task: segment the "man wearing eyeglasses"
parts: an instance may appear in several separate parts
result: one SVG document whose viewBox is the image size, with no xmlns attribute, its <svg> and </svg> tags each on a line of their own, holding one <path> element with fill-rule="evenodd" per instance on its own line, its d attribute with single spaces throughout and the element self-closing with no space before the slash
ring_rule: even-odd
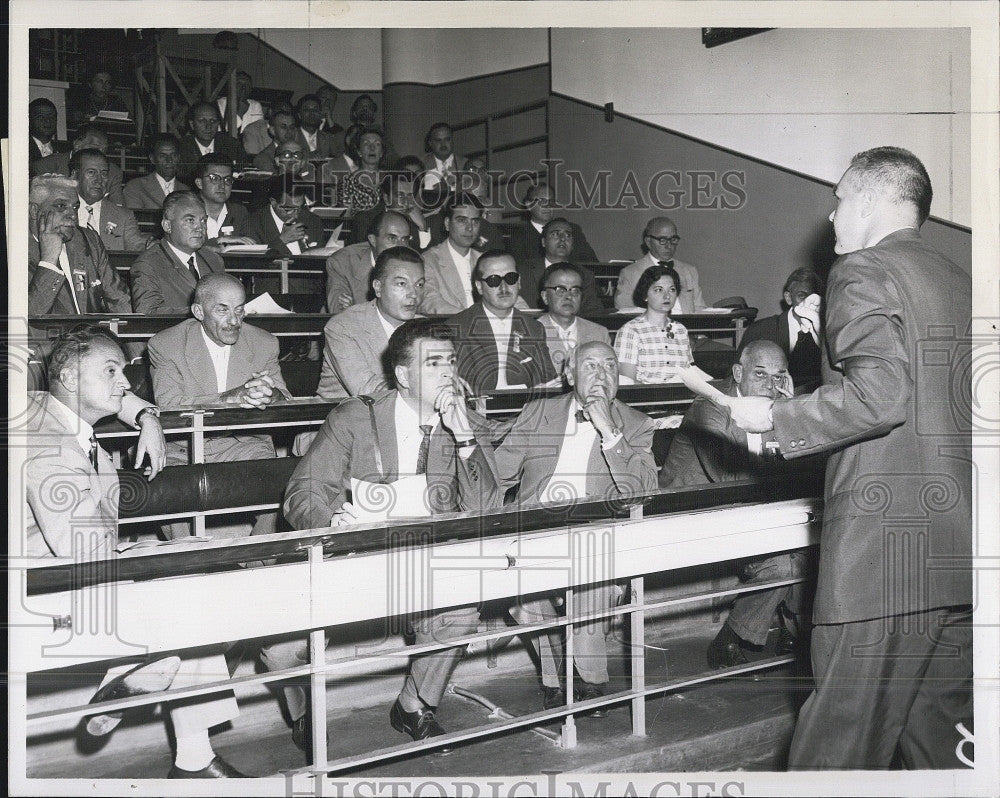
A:
<svg viewBox="0 0 1000 798">
<path fill-rule="evenodd" d="M 579 346 L 591 341 L 598 341 L 610 345 L 609 330 L 598 324 L 578 317 L 582 298 L 583 277 L 581 268 L 571 263 L 556 263 L 546 269 L 542 281 L 541 299 L 548 311 L 538 319 L 545 330 L 548 348 L 557 373 L 561 375 L 570 353 Z"/>
<path fill-rule="evenodd" d="M 521 275 L 521 295 L 529 307 L 541 307 L 538 293 L 544 271 L 554 263 L 576 262 L 576 237 L 575 226 L 563 217 L 552 218 L 545 224 L 542 230 L 540 254 L 519 262 L 519 271 Z M 605 308 L 598 296 L 595 279 L 592 270 L 579 265 L 579 271 L 583 278 L 581 304 L 579 312 L 585 315 L 598 315 L 604 312 Z"/>
<path fill-rule="evenodd" d="M 207 214 L 207 245 L 217 250 L 228 244 L 250 244 L 257 243 L 248 234 L 249 214 L 246 208 L 239 203 L 230 201 L 234 182 L 232 161 L 224 156 L 209 154 L 199 159 L 194 184 L 205 206 Z"/>
<path fill-rule="evenodd" d="M 449 323 L 455 332 L 457 369 L 460 376 L 467 381 L 475 394 L 496 389 L 533 387 L 551 380 L 557 375 L 545 344 L 546 334 L 540 323 L 516 308 L 520 278 L 512 255 L 502 250 L 490 250 L 480 257 L 473 271 L 473 283 L 480 298 L 479 302 L 454 316 Z"/>
<path fill-rule="evenodd" d="M 323 221 L 306 207 L 307 187 L 295 182 L 290 176 L 277 175 L 268 182 L 268 205 L 251 213 L 248 224 L 248 236 L 258 242 L 266 244 L 272 249 L 283 254 L 297 255 L 324 242 Z"/>
<path fill-rule="evenodd" d="M 615 307 L 621 309 L 633 306 L 632 294 L 640 276 L 646 269 L 659 263 L 672 267 L 680 276 L 681 288 L 672 312 L 686 314 L 699 312 L 707 306 L 701 292 L 697 268 L 674 258 L 675 251 L 681 239 L 676 225 L 669 217 L 658 217 L 650 220 L 643 231 L 642 244 L 643 257 L 622 269 L 619 275 L 615 297 Z"/>
<path fill-rule="evenodd" d="M 539 183 L 530 187 L 526 193 L 523 202 L 525 210 L 522 223 L 512 230 L 510 250 L 519 264 L 537 256 L 542 247 L 542 228 L 557 215 L 556 211 L 559 207 L 553 189 L 545 183 Z M 573 232 L 574 246 L 574 257 L 578 263 L 593 263 L 599 261 L 582 228 L 574 222 L 569 222 Z"/>
</svg>

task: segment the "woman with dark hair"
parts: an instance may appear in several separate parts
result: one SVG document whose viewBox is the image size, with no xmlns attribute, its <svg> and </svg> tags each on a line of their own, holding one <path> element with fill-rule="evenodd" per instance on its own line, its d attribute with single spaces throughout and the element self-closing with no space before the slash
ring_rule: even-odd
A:
<svg viewBox="0 0 1000 798">
<path fill-rule="evenodd" d="M 381 197 L 380 189 L 382 177 L 380 167 L 383 157 L 383 132 L 378 128 L 362 128 L 358 127 L 348 143 L 348 149 L 358 168 L 347 177 L 340 195 L 341 204 L 356 212 L 367 211 L 379 204 Z"/>
<path fill-rule="evenodd" d="M 633 295 L 634 305 L 647 308 L 643 314 L 623 325 L 615 337 L 615 349 L 621 375 L 639 383 L 660 383 L 680 380 L 678 374 L 694 363 L 686 327 L 670 319 L 670 314 L 680 290 L 680 277 L 673 268 L 654 264 L 645 270 L 637 282 Z"/>
</svg>

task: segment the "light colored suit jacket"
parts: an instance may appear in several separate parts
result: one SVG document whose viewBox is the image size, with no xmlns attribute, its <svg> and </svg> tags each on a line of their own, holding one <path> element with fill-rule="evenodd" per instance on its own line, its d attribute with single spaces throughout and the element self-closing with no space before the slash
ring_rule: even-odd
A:
<svg viewBox="0 0 1000 798">
<path fill-rule="evenodd" d="M 180 261 L 165 241 L 161 240 L 138 257 L 130 267 L 132 301 L 135 312 L 146 315 L 188 315 L 196 281 L 186 264 Z M 196 261 L 202 277 L 211 272 L 221 273 L 225 271 L 222 257 L 206 248 L 202 248 L 196 254 Z"/>
<path fill-rule="evenodd" d="M 538 318 L 546 333 L 546 343 L 557 374 L 561 374 L 570 350 L 559 336 L 557 324 L 547 312 Z M 576 347 L 591 341 L 597 341 L 610 344 L 610 338 L 609 331 L 603 326 L 583 318 L 577 317 L 577 338 Z"/>
<path fill-rule="evenodd" d="M 335 315 L 343 311 L 337 298 L 342 294 L 351 295 L 354 305 L 362 304 L 369 300 L 370 276 L 374 266 L 372 248 L 365 242 L 344 247 L 328 257 L 326 263 L 327 287 L 326 286 L 327 308 L 330 313 Z"/>
<path fill-rule="evenodd" d="M 425 272 L 424 297 L 420 307 L 421 314 L 429 315 L 450 315 L 458 313 L 470 306 L 463 285 L 466 278 L 461 277 L 457 264 L 452 260 L 447 240 L 428 249 L 423 253 Z M 480 253 L 473 249 L 470 252 L 473 269 L 478 259 Z"/>
<path fill-rule="evenodd" d="M 132 211 L 125 207 L 116 205 L 105 199 L 100 204 L 100 215 L 99 232 L 101 240 L 109 251 L 144 251 L 149 237 L 140 232 L 137 221 Z"/>
<path fill-rule="evenodd" d="M 135 210 L 157 210 L 162 209 L 165 196 L 154 171 L 150 174 L 130 180 L 124 187 L 124 207 Z M 175 178 L 174 191 L 190 191 L 190 187 Z"/>
<path fill-rule="evenodd" d="M 322 368 L 317 394 L 326 399 L 333 399 L 361 395 L 372 395 L 388 388 L 387 376 L 383 366 L 382 358 L 388 344 L 388 337 L 378 315 L 375 299 L 360 305 L 355 305 L 330 319 L 324 327 L 325 341 Z"/>
<path fill-rule="evenodd" d="M 681 290 L 672 312 L 680 314 L 692 314 L 704 309 L 706 305 L 701 291 L 697 269 L 675 258 L 672 263 L 680 278 Z M 648 252 L 642 258 L 623 268 L 619 274 L 615 296 L 615 307 L 619 309 L 635 306 L 632 295 L 636 285 L 643 272 L 657 262 Z"/>
</svg>

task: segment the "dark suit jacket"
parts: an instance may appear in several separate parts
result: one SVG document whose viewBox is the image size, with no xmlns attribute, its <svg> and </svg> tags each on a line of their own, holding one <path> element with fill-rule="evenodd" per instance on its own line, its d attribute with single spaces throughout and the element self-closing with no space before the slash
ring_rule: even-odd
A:
<svg viewBox="0 0 1000 798">
<path fill-rule="evenodd" d="M 544 255 L 539 255 L 527 260 L 517 262 L 517 269 L 521 276 L 520 287 L 520 295 L 531 308 L 544 308 L 540 295 L 540 284 L 545 271 L 545 262 Z M 601 315 L 607 312 L 605 306 L 598 295 L 594 274 L 588 267 L 578 266 L 583 274 L 582 290 L 580 311 L 578 315 L 585 316 Z"/>
<path fill-rule="evenodd" d="M 282 241 L 271 211 L 271 207 L 269 203 L 250 214 L 246 229 L 246 234 L 257 242 L 266 244 L 272 249 L 283 254 L 291 254 L 287 244 Z M 303 224 L 309 242 L 314 246 L 325 244 L 325 239 L 322 220 L 306 208 L 302 208 L 298 215 L 298 221 Z M 300 240 L 300 248 L 306 249 Z"/>
<path fill-rule="evenodd" d="M 74 275 L 74 286 L 68 286 L 63 275 L 39 264 L 40 253 L 38 241 L 29 235 L 28 275 L 29 279 L 28 298 L 29 315 L 59 314 L 74 315 L 76 311 L 70 291 L 75 291 L 82 313 L 132 313 L 132 305 L 126 288 L 116 271 L 110 266 L 106 249 L 94 231 L 78 227 L 72 239 L 65 245 L 70 267 Z"/>
<path fill-rule="evenodd" d="M 499 370 L 499 356 L 493 330 L 480 301 L 454 316 L 447 322 L 454 330 L 458 374 L 468 381 L 476 394 L 496 389 Z M 522 384 L 530 387 L 552 380 L 556 375 L 546 343 L 546 332 L 540 323 L 515 308 L 513 312 L 512 332 L 508 346 L 506 365 L 507 384 Z"/>
<path fill-rule="evenodd" d="M 43 157 L 33 138 L 29 134 L 29 164 L 42 159 Z M 53 139 L 51 142 L 53 149 L 53 153 L 68 152 L 73 148 L 70 142 Z"/>
<path fill-rule="evenodd" d="M 790 332 L 788 322 L 788 316 L 787 311 L 778 315 L 766 317 L 756 321 L 747 328 L 741 340 L 737 355 L 739 357 L 748 343 L 755 340 L 767 340 L 778 344 L 788 357 L 790 353 Z M 798 368 L 790 361 L 790 373 L 796 386 L 819 378 L 821 374 L 821 357 L 818 351 L 816 357 L 804 368 Z M 820 336 L 820 347 L 824 339 Z"/>
<path fill-rule="evenodd" d="M 226 203 L 226 217 L 220 230 L 220 235 L 243 236 L 250 236 L 249 229 L 249 221 L 250 217 L 249 212 L 245 206 L 231 200 Z M 208 244 L 217 246 L 217 238 L 208 239 Z"/>
<path fill-rule="evenodd" d="M 338 137 L 321 129 L 317 133 L 317 145 L 315 150 L 310 149 L 300 127 L 297 131 L 297 139 L 302 145 L 307 154 L 307 158 L 326 158 L 335 157 L 339 155 L 343 152 L 343 148 Z"/>
<path fill-rule="evenodd" d="M 130 269 L 132 298 L 135 312 L 146 315 L 185 315 L 189 312 L 196 281 L 186 263 L 182 263 L 163 239 L 136 258 Z M 196 262 L 202 276 L 210 272 L 225 272 L 222 256 L 202 247 L 196 254 Z"/>
<path fill-rule="evenodd" d="M 815 623 L 844 623 L 972 602 L 970 409 L 960 403 L 970 395 L 969 372 L 958 366 L 970 358 L 971 277 L 921 240 L 918 231 L 905 229 L 890 234 L 875 245 L 840 257 L 831 270 L 827 291 L 823 384 L 809 396 L 775 401 L 773 412 L 775 432 L 785 458 L 829 451 L 819 572 L 814 612 Z"/>
<path fill-rule="evenodd" d="M 378 445 L 368 406 L 358 399 L 345 401 L 332 411 L 293 473 L 285 492 L 284 515 L 295 529 L 328 528 L 332 517 L 349 497 L 352 477 L 374 483 L 390 483 L 399 479 L 395 424 L 395 402 L 399 400 L 397 391 L 388 391 L 376 397 L 373 407 Z M 479 495 L 475 487 L 482 482 L 482 460 L 473 458 L 467 461 L 456 456 L 453 436 L 438 424 L 431 436 L 427 464 L 428 495 L 432 513 L 465 509 L 461 497 Z M 374 456 L 377 447 L 384 470 L 377 469 Z"/>
<path fill-rule="evenodd" d="M 51 155 L 32 162 L 30 166 L 30 172 L 31 178 L 42 174 L 53 173 L 69 176 L 69 164 L 72 153 L 68 151 L 58 151 Z M 118 205 L 124 205 L 123 186 L 123 174 L 121 169 L 109 160 L 109 173 L 107 189 L 107 199 Z"/>
<path fill-rule="evenodd" d="M 201 152 L 193 134 L 189 133 L 181 138 L 178 156 L 178 174 L 182 180 L 190 185 L 194 186 L 195 170 L 197 162 L 201 156 Z M 234 163 L 234 169 L 238 170 L 244 165 L 245 153 L 239 141 L 224 133 L 218 132 L 214 140 L 214 152 L 232 159 Z"/>
<path fill-rule="evenodd" d="M 162 209 L 165 197 L 155 173 L 151 172 L 147 175 L 130 180 L 123 189 L 125 207 L 135 210 L 140 209 L 157 210 Z M 190 187 L 175 178 L 174 186 L 176 191 L 189 191 Z"/>
<path fill-rule="evenodd" d="M 519 264 L 523 261 L 542 255 L 542 243 L 540 234 L 526 217 L 518 224 L 512 225 L 510 242 L 508 248 Z M 574 242 L 571 254 L 571 260 L 576 263 L 589 263 L 600 262 L 581 227 L 577 223 L 570 222 L 574 237 Z"/>
</svg>

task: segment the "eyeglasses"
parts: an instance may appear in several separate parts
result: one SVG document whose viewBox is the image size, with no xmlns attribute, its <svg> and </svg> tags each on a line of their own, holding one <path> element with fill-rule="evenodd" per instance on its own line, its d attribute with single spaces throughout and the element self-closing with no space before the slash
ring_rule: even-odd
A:
<svg viewBox="0 0 1000 798">
<path fill-rule="evenodd" d="M 234 178 L 231 176 L 222 176 L 214 173 L 210 173 L 204 176 L 211 184 L 215 185 L 222 184 L 231 187 L 234 183 Z"/>
<path fill-rule="evenodd" d="M 679 235 L 667 236 L 654 236 L 647 234 L 646 237 L 655 241 L 662 246 L 666 246 L 671 244 L 676 245 L 681 239 Z"/>
<path fill-rule="evenodd" d="M 579 286 L 575 286 L 569 287 L 561 285 L 557 285 L 553 286 L 547 286 L 542 290 L 549 290 L 554 292 L 556 296 L 561 298 L 569 295 L 570 297 L 577 298 L 582 295 L 582 288 Z"/>
<path fill-rule="evenodd" d="M 503 283 L 513 286 L 519 281 L 520 276 L 517 272 L 513 271 L 502 275 L 492 275 L 480 278 L 489 288 L 498 288 Z"/>
</svg>

